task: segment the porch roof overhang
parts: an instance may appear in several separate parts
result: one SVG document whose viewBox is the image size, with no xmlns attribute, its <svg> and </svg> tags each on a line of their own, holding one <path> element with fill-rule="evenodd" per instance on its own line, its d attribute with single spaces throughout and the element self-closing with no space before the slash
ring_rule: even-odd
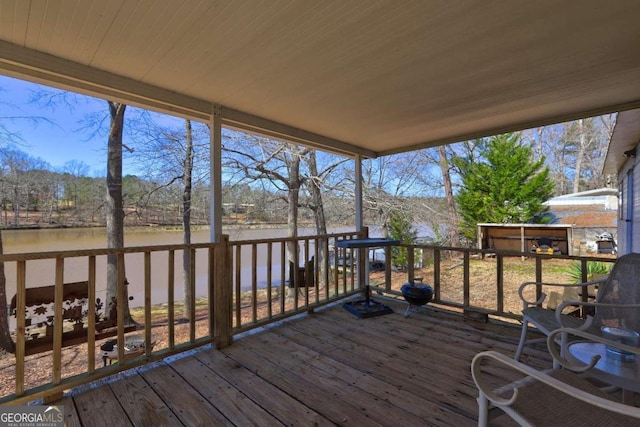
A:
<svg viewBox="0 0 640 427">
<path fill-rule="evenodd" d="M 615 126 L 613 131 L 603 167 L 603 174 L 613 175 L 619 172 L 626 162 L 629 156 L 628 152 L 636 148 L 640 143 L 640 109 L 621 112 L 617 117 Z M 640 152 L 633 155 L 636 156 L 640 155 Z"/>
<path fill-rule="evenodd" d="M 160 2 L 128 0 L 0 0 L 0 73 L 194 119 L 209 120 L 217 105 L 226 124 L 341 153 L 373 157 L 591 116 L 640 107 L 640 25 L 640 1 L 542 0 L 532 2 L 468 0 L 460 3 L 426 0 L 334 1 L 315 2 L 296 0 L 267 1 L 237 0 Z"/>
</svg>

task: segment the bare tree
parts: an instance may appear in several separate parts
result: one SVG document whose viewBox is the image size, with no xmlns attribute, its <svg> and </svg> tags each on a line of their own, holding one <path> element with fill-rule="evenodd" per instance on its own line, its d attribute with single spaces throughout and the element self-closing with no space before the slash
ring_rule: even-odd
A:
<svg viewBox="0 0 640 427">
<path fill-rule="evenodd" d="M 458 247 L 460 243 L 458 228 L 458 218 L 454 196 L 450 172 L 449 163 L 447 156 L 446 151 L 444 146 L 438 147 L 439 161 L 442 176 L 448 215 L 448 235 L 451 246 Z"/>
<path fill-rule="evenodd" d="M 207 126 L 195 126 L 190 120 L 181 121 L 183 128 L 178 128 L 172 120 L 165 124 L 166 118 L 160 118 L 154 115 L 146 114 L 138 122 L 138 132 L 135 137 L 136 145 L 136 158 L 139 163 L 148 165 L 146 177 L 153 185 L 140 186 L 134 198 L 136 209 L 146 212 L 160 205 L 164 216 L 168 213 L 166 209 L 172 206 L 180 210 L 183 229 L 183 243 L 190 245 L 194 195 L 194 189 L 208 178 L 208 146 L 209 136 Z M 190 319 L 192 311 L 192 291 L 189 283 L 196 278 L 191 278 L 191 265 L 193 261 L 189 251 L 183 251 L 184 314 L 184 319 Z"/>
<path fill-rule="evenodd" d="M 111 249 L 120 249 L 124 247 L 124 217 L 122 183 L 123 135 L 126 105 L 119 103 L 108 101 L 110 117 L 110 124 L 108 140 L 107 171 L 107 192 L 106 196 L 107 216 L 106 224 L 107 238 L 107 247 Z M 125 301 L 117 301 L 118 289 L 118 272 L 117 257 L 109 254 L 107 262 L 107 299 L 108 303 L 115 301 L 125 309 L 125 323 L 134 323 L 130 313 L 128 301 L 128 293 L 125 285 Z M 109 319 L 113 322 L 117 319 Z"/>
<path fill-rule="evenodd" d="M 191 216 L 192 194 L 193 150 L 193 139 L 191 122 L 185 119 L 185 153 L 183 165 L 183 175 L 182 179 L 183 185 L 183 240 L 186 245 L 191 244 Z M 192 289 L 190 285 L 191 281 L 195 279 L 191 277 L 191 263 L 193 262 L 190 252 L 185 250 L 183 254 L 184 299 L 184 307 L 183 314 L 184 318 L 191 320 L 192 304 Z"/>
<path fill-rule="evenodd" d="M 258 136 L 233 133 L 227 135 L 224 150 L 226 167 L 240 174 L 243 180 L 247 182 L 267 181 L 277 189 L 284 193 L 284 199 L 287 204 L 287 237 L 298 237 L 298 215 L 300 190 L 306 179 L 300 172 L 301 158 L 309 154 L 309 149 L 286 143 Z M 290 262 L 296 262 L 298 249 L 296 243 L 292 241 L 288 243 L 288 257 Z"/>
<path fill-rule="evenodd" d="M 315 150 L 309 150 L 308 155 L 302 158 L 307 165 L 309 173 L 309 179 L 305 181 L 310 195 L 308 206 L 314 214 L 317 235 L 327 235 L 327 223 L 322 193 L 322 189 L 327 183 L 327 177 L 342 164 L 348 160 L 346 159 L 335 161 L 331 163 L 321 171 L 318 170 L 317 154 Z M 316 264 L 319 267 L 318 274 L 320 285 L 325 285 L 324 280 L 327 276 L 325 260 L 327 256 L 325 248 L 324 242 L 320 241 L 315 249 Z"/>
</svg>

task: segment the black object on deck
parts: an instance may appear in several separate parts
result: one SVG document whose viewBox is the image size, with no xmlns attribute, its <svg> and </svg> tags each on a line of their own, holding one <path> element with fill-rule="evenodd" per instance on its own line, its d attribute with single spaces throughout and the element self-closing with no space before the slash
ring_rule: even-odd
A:
<svg viewBox="0 0 640 427">
<path fill-rule="evenodd" d="M 364 295 L 364 300 L 347 302 L 343 304 L 343 307 L 350 312 L 360 318 L 368 318 L 393 313 L 393 311 L 390 307 L 385 305 L 370 298 L 370 289 L 367 278 L 364 278 L 366 284 L 363 289 Z M 373 247 L 383 247 L 401 244 L 400 240 L 379 238 L 366 238 L 362 239 L 341 240 L 336 243 L 338 247 L 352 249 L 367 249 Z M 363 262 L 368 260 L 368 253 L 365 261 L 361 255 L 358 262 Z"/>
</svg>

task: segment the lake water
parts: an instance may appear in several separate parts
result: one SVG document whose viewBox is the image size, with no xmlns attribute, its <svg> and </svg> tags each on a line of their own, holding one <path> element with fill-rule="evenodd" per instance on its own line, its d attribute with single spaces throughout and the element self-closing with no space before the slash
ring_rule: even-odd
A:
<svg viewBox="0 0 640 427">
<path fill-rule="evenodd" d="M 74 229 L 2 230 L 4 253 L 25 253 L 106 248 L 106 231 L 103 227 Z M 154 228 L 126 229 L 124 242 L 127 247 L 180 244 L 184 238 L 181 230 L 174 231 Z M 142 254 L 126 254 L 126 273 L 129 284 L 129 294 L 135 298 L 131 303 L 132 307 L 142 305 L 144 300 L 144 263 Z M 152 304 L 168 301 L 167 281 L 168 273 L 167 252 L 152 253 Z M 47 286 L 55 283 L 55 264 L 53 260 L 47 261 L 27 261 L 27 287 Z M 263 229 L 224 229 L 224 233 L 229 235 L 231 241 L 254 240 L 286 237 L 288 231 L 284 228 L 265 228 Z M 65 283 L 87 280 L 88 274 L 87 257 L 65 259 Z M 196 256 L 196 296 L 206 296 L 208 277 L 206 251 L 198 250 Z M 251 289 L 252 273 L 250 247 L 243 250 L 241 258 L 241 289 Z M 258 267 L 256 281 L 258 287 L 265 287 L 267 278 L 266 251 L 265 246 L 258 246 Z M 106 257 L 97 257 L 96 262 L 97 266 L 96 289 L 98 296 L 104 295 L 106 287 Z M 182 300 L 182 251 L 177 251 L 175 255 L 175 300 Z M 273 286 L 278 286 L 282 282 L 280 249 L 274 246 L 272 262 Z M 15 294 L 16 273 L 14 263 L 6 263 L 7 295 L 9 299 Z M 210 241 L 209 228 L 192 232 L 192 243 L 205 243 Z M 315 229 L 301 229 L 299 235 L 315 235 Z M 349 232 L 354 228 L 331 229 L 330 232 Z M 309 257 L 315 253 L 311 247 Z M 374 232 L 370 230 L 372 237 Z"/>
</svg>

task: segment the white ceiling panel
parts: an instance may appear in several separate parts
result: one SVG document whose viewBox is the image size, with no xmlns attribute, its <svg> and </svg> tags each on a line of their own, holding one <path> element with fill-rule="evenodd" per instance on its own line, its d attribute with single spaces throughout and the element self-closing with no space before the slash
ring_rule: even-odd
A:
<svg viewBox="0 0 640 427">
<path fill-rule="evenodd" d="M 513 1 L 367 0 L 220 0 L 143 1 L 123 0 L 0 0 L 0 69 L 2 73 L 201 119 L 211 116 L 213 104 L 278 125 L 286 125 L 303 131 L 311 138 L 368 155 L 386 154 L 598 114 L 640 107 L 640 26 L 636 25 L 640 10 L 640 1 L 562 0 Z"/>
</svg>

